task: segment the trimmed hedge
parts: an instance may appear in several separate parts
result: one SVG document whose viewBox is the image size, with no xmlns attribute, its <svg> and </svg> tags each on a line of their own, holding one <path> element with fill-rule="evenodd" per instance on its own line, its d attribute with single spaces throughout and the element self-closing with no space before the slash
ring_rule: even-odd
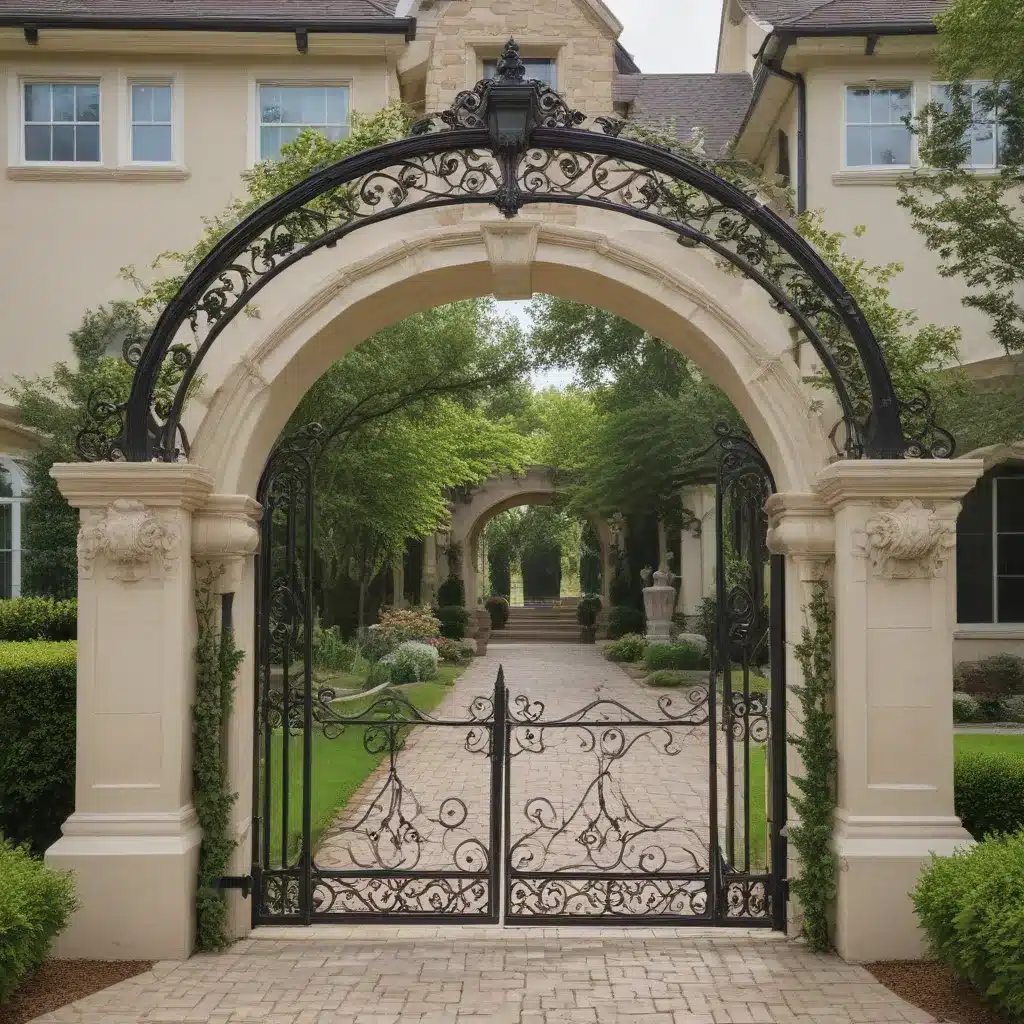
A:
<svg viewBox="0 0 1024 1024">
<path fill-rule="evenodd" d="M 694 684 L 694 679 L 690 672 L 681 670 L 663 669 L 651 673 L 643 680 L 646 684 L 655 687 L 680 687 Z"/>
<path fill-rule="evenodd" d="M 23 643 L 0 643 L 0 765 L 0 833 L 17 843 L 27 843 L 39 855 L 60 836 L 62 822 L 72 813 L 74 802 L 76 688 L 76 643 L 35 641 Z"/>
<path fill-rule="evenodd" d="M 20 642 L 37 640 L 63 641 L 76 639 L 77 629 L 77 600 L 66 600 L 38 597 L 24 597 L 0 600 L 0 641 Z"/>
<path fill-rule="evenodd" d="M 1010 654 L 998 654 L 973 662 L 961 662 L 954 667 L 954 690 L 978 696 L 1001 697 L 1024 694 L 1024 659 Z"/>
<path fill-rule="evenodd" d="M 459 606 L 443 606 L 433 610 L 434 614 L 441 624 L 440 631 L 442 636 L 454 640 L 460 640 L 464 639 L 467 626 L 469 622 L 469 614 L 466 608 Z"/>
<path fill-rule="evenodd" d="M 644 634 L 646 627 L 644 613 L 636 607 L 625 605 L 618 605 L 610 608 L 608 627 L 609 639 L 616 640 L 628 634 Z"/>
<path fill-rule="evenodd" d="M 972 751 L 956 755 L 955 763 L 955 809 L 964 826 L 979 841 L 991 832 L 1013 832 L 1024 828 L 1024 755 Z"/>
<path fill-rule="evenodd" d="M 509 601 L 503 596 L 496 595 L 488 598 L 485 603 L 485 607 L 490 616 L 491 622 L 491 628 L 496 631 L 504 628 L 510 615 L 510 608 Z"/>
<path fill-rule="evenodd" d="M 455 575 L 451 575 L 438 587 L 437 598 L 440 607 L 465 606 L 465 591 L 462 579 Z"/>
<path fill-rule="evenodd" d="M 645 658 L 645 663 L 647 668 L 652 671 L 665 670 L 695 670 L 705 667 L 707 663 L 705 657 L 700 650 L 691 644 L 681 643 L 677 644 L 653 644 L 647 647 Z"/>
<path fill-rule="evenodd" d="M 24 847 L 17 847 L 0 837 L 0 1007 L 4 1004 L 23 979 L 37 970 L 47 956 L 53 938 L 65 928 L 76 906 L 73 881 L 70 875 L 49 870 Z"/>
<path fill-rule="evenodd" d="M 577 606 L 576 614 L 578 624 L 585 628 L 590 628 L 595 626 L 602 608 L 602 601 L 599 595 L 589 594 L 581 598 Z"/>
<path fill-rule="evenodd" d="M 1024 830 L 1012 836 L 992 837 L 966 851 L 935 859 L 924 871 L 912 895 L 917 915 L 925 932 L 931 952 L 1013 1020 L 1024 1020 Z"/>
</svg>

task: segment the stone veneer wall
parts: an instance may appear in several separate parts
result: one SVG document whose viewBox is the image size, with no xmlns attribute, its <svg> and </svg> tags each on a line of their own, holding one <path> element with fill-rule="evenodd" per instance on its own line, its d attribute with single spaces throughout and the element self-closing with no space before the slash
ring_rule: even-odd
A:
<svg viewBox="0 0 1024 1024">
<path fill-rule="evenodd" d="M 614 37 L 608 26 L 591 10 L 586 0 L 449 0 L 442 12 L 437 25 L 426 87 L 426 109 L 439 110 L 448 107 L 458 91 L 471 87 L 479 79 L 481 59 L 493 59 L 510 35 L 520 43 L 525 57 L 554 57 L 557 65 L 557 85 L 572 106 L 593 116 L 612 113 L 612 88 L 614 76 Z"/>
</svg>

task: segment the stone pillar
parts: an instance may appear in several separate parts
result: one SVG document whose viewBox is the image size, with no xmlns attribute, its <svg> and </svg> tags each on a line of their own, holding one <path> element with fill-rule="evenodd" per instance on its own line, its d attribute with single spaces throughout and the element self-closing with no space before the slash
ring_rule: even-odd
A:
<svg viewBox="0 0 1024 1024">
<path fill-rule="evenodd" d="M 972 841 L 953 811 L 952 647 L 955 618 L 955 530 L 960 501 L 984 470 L 980 460 L 859 460 L 834 463 L 821 472 L 816 489 L 835 517 L 836 679 L 836 719 L 839 766 L 835 840 L 840 862 L 835 941 L 840 955 L 851 961 L 921 957 L 924 948 L 908 894 L 932 854 L 948 855 Z"/>
<path fill-rule="evenodd" d="M 81 907 L 55 945 L 54 954 L 63 958 L 138 959 L 182 959 L 191 954 L 194 935 L 194 898 L 200 834 L 192 801 L 191 750 L 195 627 L 192 552 L 192 513 L 205 502 L 214 481 L 200 466 L 154 463 L 56 464 L 51 472 L 68 501 L 81 512 L 79 536 L 77 730 L 75 811 L 63 826 L 63 835 L 45 854 L 49 867 L 74 872 Z"/>
<path fill-rule="evenodd" d="M 421 592 L 421 600 L 424 605 L 432 605 L 435 599 L 438 584 L 437 575 L 437 547 L 435 534 L 431 533 L 424 538 L 423 570 Z"/>
<path fill-rule="evenodd" d="M 401 608 L 405 606 L 404 595 L 404 564 L 401 560 L 392 566 L 392 575 L 393 603 L 395 608 Z"/>
<path fill-rule="evenodd" d="M 249 875 L 252 865 L 252 813 L 253 729 L 256 669 L 254 644 L 255 600 L 254 555 L 258 547 L 260 505 L 248 495 L 213 494 L 193 516 L 192 553 L 198 582 L 208 581 L 219 606 L 217 610 L 220 629 L 224 629 L 223 613 L 228 613 L 236 645 L 245 654 L 235 679 L 233 711 L 224 735 L 225 765 L 230 789 L 237 797 L 232 810 L 233 835 L 237 843 L 226 874 L 238 876 Z M 251 931 L 252 899 L 245 899 L 239 890 L 226 890 L 231 934 L 239 939 Z"/>
<path fill-rule="evenodd" d="M 707 525 L 707 520 L 703 520 L 704 510 L 703 487 L 687 487 L 682 490 L 680 499 L 683 509 L 690 512 L 698 522 L 690 526 L 684 525 L 681 532 L 679 574 L 681 579 L 677 610 L 687 617 L 687 627 L 692 627 L 697 616 L 703 596 L 703 560 L 702 531 Z M 711 530 L 714 524 L 711 520 Z"/>
<path fill-rule="evenodd" d="M 817 494 L 781 493 L 770 497 L 767 504 L 769 518 L 768 545 L 773 554 L 785 556 L 784 642 L 786 654 L 785 670 L 787 687 L 786 714 L 787 737 L 800 736 L 802 728 L 798 699 L 793 691 L 804 681 L 794 649 L 801 643 L 803 630 L 808 623 L 806 612 L 815 585 L 820 582 L 831 585 L 832 563 L 835 547 L 833 514 Z M 802 774 L 802 764 L 798 749 L 790 743 L 787 747 L 787 792 L 790 798 L 786 821 L 791 825 L 797 820 L 791 799 L 798 791 L 792 779 Z M 795 895 L 790 896 L 787 913 L 787 931 L 792 937 L 800 934 L 802 923 L 800 908 Z M 787 874 L 789 878 L 799 877 L 801 864 L 791 846 L 788 851 Z M 714 520 L 709 524 L 713 533 Z"/>
</svg>

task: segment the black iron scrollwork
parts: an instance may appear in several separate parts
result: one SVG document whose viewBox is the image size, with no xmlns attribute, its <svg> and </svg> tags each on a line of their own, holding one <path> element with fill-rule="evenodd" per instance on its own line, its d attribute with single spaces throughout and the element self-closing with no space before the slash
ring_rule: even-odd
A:
<svg viewBox="0 0 1024 1024">
<path fill-rule="evenodd" d="M 554 203 L 596 207 L 629 215 L 668 229 L 686 246 L 700 246 L 760 286 L 808 339 L 834 386 L 844 416 L 843 453 L 848 457 L 902 458 L 915 453 L 943 457 L 946 447 L 929 434 L 907 444 L 885 359 L 857 303 L 812 247 L 770 208 L 754 187 L 721 176 L 715 162 L 628 137 L 622 122 L 606 117 L 590 122 L 544 83 L 524 83 L 518 49 L 510 40 L 496 77 L 460 94 L 448 110 L 415 123 L 408 138 L 355 155 L 315 174 L 255 212 L 221 240 L 188 278 L 164 310 L 145 346 L 132 355 L 137 367 L 130 398 L 123 404 L 108 392 L 90 402 L 91 421 L 78 440 L 83 458 L 174 461 L 189 454 L 180 416 L 208 351 L 229 323 L 281 272 L 364 226 L 409 213 L 451 205 L 488 204 L 513 217 L 526 204 Z M 175 352 L 181 328 L 191 328 L 194 344 Z M 180 360 L 178 381 L 168 388 L 168 361 Z M 903 410 L 910 423 L 922 411 Z"/>
</svg>

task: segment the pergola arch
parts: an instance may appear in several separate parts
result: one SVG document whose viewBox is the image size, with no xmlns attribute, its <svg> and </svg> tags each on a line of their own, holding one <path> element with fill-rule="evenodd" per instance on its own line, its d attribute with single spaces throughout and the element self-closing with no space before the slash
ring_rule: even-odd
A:
<svg viewBox="0 0 1024 1024">
<path fill-rule="evenodd" d="M 454 504 L 449 531 L 452 544 L 461 546 L 461 573 L 468 609 L 476 608 L 480 596 L 476 572 L 479 539 L 487 524 L 501 512 L 520 506 L 552 504 L 561 492 L 555 473 L 549 466 L 531 465 L 518 474 L 506 473 L 495 475 L 474 489 L 468 501 Z M 585 514 L 586 518 L 597 534 L 601 549 L 602 579 L 602 600 L 608 605 L 610 590 L 610 562 L 612 546 L 612 531 L 606 519 L 595 514 Z"/>
</svg>

